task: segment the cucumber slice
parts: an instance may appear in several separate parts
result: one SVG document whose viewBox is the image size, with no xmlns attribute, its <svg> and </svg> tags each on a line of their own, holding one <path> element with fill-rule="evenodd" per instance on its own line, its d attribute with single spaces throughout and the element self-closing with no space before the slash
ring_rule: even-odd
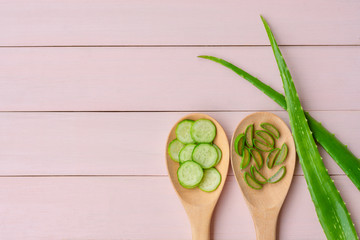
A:
<svg viewBox="0 0 360 240">
<path fill-rule="evenodd" d="M 179 167 L 177 172 L 178 180 L 181 185 L 186 188 L 193 188 L 199 185 L 204 175 L 203 170 L 200 165 L 193 161 L 187 161 L 182 164 Z"/>
<path fill-rule="evenodd" d="M 245 172 L 244 175 L 244 179 L 248 186 L 252 188 L 257 190 L 262 189 L 263 186 L 255 181 L 255 179 L 247 172 Z"/>
<path fill-rule="evenodd" d="M 176 136 L 178 140 L 185 144 L 194 143 L 194 141 L 191 136 L 190 132 L 192 125 L 193 127 L 194 122 L 193 120 L 189 120 L 187 119 L 182 121 L 177 125 L 176 130 Z"/>
<path fill-rule="evenodd" d="M 190 130 L 191 136 L 194 141 L 200 143 L 211 143 L 214 139 L 216 135 L 216 126 L 210 120 L 206 119 L 198 119 L 200 120 L 196 120 Z"/>
<path fill-rule="evenodd" d="M 262 156 L 258 150 L 254 148 L 251 148 L 250 151 L 250 153 L 255 162 L 257 168 L 260 169 L 262 168 L 263 164 L 263 160 Z"/>
<path fill-rule="evenodd" d="M 286 167 L 284 166 L 282 166 L 273 176 L 268 179 L 269 184 L 270 183 L 274 183 L 278 182 L 285 176 L 286 172 Z"/>
<path fill-rule="evenodd" d="M 221 161 L 222 155 L 222 151 L 221 150 L 217 145 L 213 144 L 213 145 L 216 149 L 218 153 L 218 158 L 215 165 L 216 165 Z"/>
<path fill-rule="evenodd" d="M 217 189 L 221 182 L 221 175 L 216 168 L 212 168 L 204 170 L 204 175 L 202 180 L 199 185 L 199 188 L 203 191 L 207 192 L 211 192 Z"/>
<path fill-rule="evenodd" d="M 200 144 L 199 144 L 194 148 L 192 156 L 193 160 L 194 161 L 198 163 L 202 168 L 207 169 L 212 167 L 215 166 L 216 163 L 218 158 L 218 153 L 216 149 L 213 145 L 206 143 L 202 143 Z"/>
<path fill-rule="evenodd" d="M 259 150 L 266 152 L 268 152 L 272 150 L 273 148 L 272 146 L 264 144 L 264 143 L 256 139 L 254 139 L 253 142 L 254 146 Z"/>
<path fill-rule="evenodd" d="M 269 152 L 269 154 L 267 156 L 266 163 L 268 168 L 271 169 L 272 169 L 272 168 L 274 164 L 275 160 L 277 157 L 280 151 L 280 149 L 278 148 L 276 148 Z"/>
<path fill-rule="evenodd" d="M 179 161 L 180 163 L 184 163 L 184 162 L 192 160 L 192 153 L 194 149 L 196 146 L 196 144 L 188 144 L 184 146 L 181 150 L 179 154 Z"/>
<path fill-rule="evenodd" d="M 184 146 L 183 142 L 182 144 L 178 139 L 176 139 L 171 142 L 170 143 L 168 147 L 168 152 L 171 159 L 177 162 L 179 162 L 179 154 L 181 150 Z"/>
<path fill-rule="evenodd" d="M 280 133 L 279 132 L 272 124 L 268 123 L 261 123 L 260 126 L 274 137 L 277 139 L 280 137 Z"/>
<path fill-rule="evenodd" d="M 274 146 L 275 142 L 274 139 L 271 134 L 270 135 L 267 131 L 261 130 L 256 130 L 255 133 L 255 135 L 266 143 L 267 145 Z"/>
<path fill-rule="evenodd" d="M 283 163 L 287 156 L 288 150 L 288 148 L 286 144 L 284 143 L 281 148 L 280 152 L 275 161 L 274 165 L 278 165 L 282 163 Z"/>
<path fill-rule="evenodd" d="M 246 143 L 248 147 L 252 148 L 253 146 L 253 134 L 254 124 L 249 124 L 251 125 L 248 125 L 245 131 Z"/>
<path fill-rule="evenodd" d="M 243 155 L 245 144 L 245 135 L 243 134 L 239 134 L 235 140 L 234 143 L 235 152 L 240 156 L 244 156 Z"/>
<path fill-rule="evenodd" d="M 241 160 L 240 167 L 240 169 L 245 169 L 249 164 L 251 159 L 251 155 L 248 148 L 245 147 L 244 150 L 243 156 Z"/>
<path fill-rule="evenodd" d="M 263 184 L 267 183 L 267 179 L 256 169 L 257 168 L 252 165 L 250 169 L 251 175 L 256 182 L 263 185 Z"/>
</svg>

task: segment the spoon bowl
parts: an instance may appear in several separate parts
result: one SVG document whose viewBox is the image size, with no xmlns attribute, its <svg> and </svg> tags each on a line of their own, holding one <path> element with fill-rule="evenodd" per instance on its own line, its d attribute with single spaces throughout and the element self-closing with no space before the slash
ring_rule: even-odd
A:
<svg viewBox="0 0 360 240">
<path fill-rule="evenodd" d="M 295 146 L 291 132 L 287 126 L 279 117 L 274 114 L 266 112 L 258 112 L 248 116 L 241 121 L 234 132 L 231 144 L 231 158 L 232 168 L 236 178 L 253 218 L 257 237 L 258 240 L 272 240 L 276 239 L 276 227 L 278 215 L 285 199 L 292 181 L 296 160 L 296 155 Z M 240 134 L 245 132 L 246 127 L 250 124 L 254 124 L 254 129 L 259 130 L 261 129 L 260 124 L 265 122 L 270 123 L 278 129 L 280 133 L 279 139 L 276 139 L 276 147 L 281 148 L 282 143 L 286 143 L 288 147 L 288 153 L 284 162 L 278 166 L 274 166 L 271 170 L 266 165 L 266 159 L 267 153 L 265 154 L 261 152 L 264 162 L 261 172 L 267 179 L 273 175 L 282 166 L 286 166 L 286 174 L 278 183 L 268 183 L 264 185 L 262 189 L 258 190 L 249 187 L 244 180 L 244 175 L 245 171 L 250 172 L 250 167 L 253 163 L 252 159 L 248 167 L 242 170 L 240 168 L 241 157 L 235 152 L 234 143 L 235 138 Z"/>
<path fill-rule="evenodd" d="M 166 143 L 166 161 L 168 174 L 177 194 L 181 201 L 186 211 L 190 221 L 192 230 L 192 240 L 210 240 L 210 226 L 212 214 L 222 190 L 227 176 L 229 165 L 229 145 L 227 137 L 222 127 L 216 120 L 205 114 L 198 113 L 194 113 L 185 116 L 176 123 L 171 130 Z M 213 142 L 215 144 L 222 150 L 222 157 L 216 168 L 221 173 L 221 183 L 215 191 L 211 192 L 204 192 L 198 188 L 188 189 L 181 186 L 177 177 L 177 169 L 179 168 L 179 164 L 171 159 L 167 151 L 167 148 L 170 142 L 176 138 L 175 130 L 178 123 L 185 119 L 195 120 L 202 119 L 209 119 L 215 124 L 217 132 L 216 136 Z"/>
</svg>

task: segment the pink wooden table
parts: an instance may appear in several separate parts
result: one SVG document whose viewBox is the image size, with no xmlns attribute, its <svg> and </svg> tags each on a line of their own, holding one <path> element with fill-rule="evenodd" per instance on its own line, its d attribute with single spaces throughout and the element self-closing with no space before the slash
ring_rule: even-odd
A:
<svg viewBox="0 0 360 240">
<path fill-rule="evenodd" d="M 221 1 L 140 1 L 102 1 L 1 0 L 0 8 L 0 239 L 28 240 L 69 239 L 191 239 L 190 228 L 187 218 L 166 174 L 164 152 L 167 133 L 176 120 L 189 112 L 204 111 L 219 121 L 227 132 L 229 139 L 240 119 L 255 111 L 272 111 L 288 122 L 287 113 L 251 85 L 224 68 L 195 56 L 205 54 L 223 57 L 242 67 L 283 93 L 281 81 L 259 14 L 263 14 L 271 24 L 292 73 L 304 107 L 348 145 L 356 155 L 360 157 L 360 2 L 356 0 L 244 1 L 235 0 Z M 279 239 L 293 240 L 308 239 L 325 239 L 313 207 L 301 169 L 298 164 L 290 192 L 280 215 L 279 226 Z M 214 215 L 212 233 L 214 239 L 256 239 L 250 215 L 231 171 Z M 350 211 L 358 232 L 360 232 L 360 192 L 321 148 L 325 163 Z"/>
</svg>

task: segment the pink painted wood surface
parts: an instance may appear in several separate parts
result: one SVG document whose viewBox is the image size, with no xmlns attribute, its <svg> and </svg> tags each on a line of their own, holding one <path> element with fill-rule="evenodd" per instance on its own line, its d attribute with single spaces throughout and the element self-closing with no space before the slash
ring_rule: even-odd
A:
<svg viewBox="0 0 360 240">
<path fill-rule="evenodd" d="M 0 10 L 0 26 L 2 33 L 0 40 L 0 45 L 132 45 L 167 45 L 171 44 L 182 45 L 205 45 L 214 44 L 218 45 L 231 44 L 242 45 L 269 44 L 259 17 L 261 13 L 267 18 L 274 27 L 275 34 L 280 33 L 279 44 L 294 44 L 298 45 L 307 44 L 360 44 L 359 32 L 360 26 L 360 2 L 356 0 L 349 0 L 345 2 L 340 0 L 314 0 L 310 2 L 305 0 L 293 1 L 281 0 L 269 1 L 265 0 L 255 1 L 242 1 L 232 0 L 220 2 L 216 0 L 206 1 L 164 1 L 160 0 L 150 1 L 143 0 L 123 1 L 100 0 L 92 1 L 62 1 L 40 0 L 33 1 L 13 0 L 2 2 Z"/>
<path fill-rule="evenodd" d="M 4 177 L 0 178 L 0 220 L 1 224 L 0 233 L 2 239 L 12 240 L 25 239 L 33 240 L 84 239 L 190 239 L 191 235 L 188 220 L 180 202 L 175 193 L 168 178 L 164 177 L 69 177 L 11 178 Z M 318 221 L 303 177 L 295 177 L 288 196 L 281 211 L 279 221 L 279 239 L 293 240 L 302 239 L 326 239 Z M 212 227 L 213 239 L 255 239 L 255 232 L 251 218 L 239 188 L 232 175 L 227 181 L 222 195 L 215 210 Z M 355 223 L 360 223 L 360 206 L 358 202 L 360 194 L 345 176 L 334 176 L 334 181 L 339 188 Z M 355 227 L 360 231 L 360 224 Z"/>
<path fill-rule="evenodd" d="M 130 113 L 0 113 L 0 156 L 1 162 L 0 175 L 163 175 L 167 174 L 164 156 L 166 139 L 171 128 L 177 120 L 187 114 L 182 112 L 166 112 L 156 113 L 152 112 Z M 348 146 L 356 155 L 360 157 L 360 144 L 358 140 L 360 133 L 360 127 L 358 123 L 360 118 L 360 111 L 346 112 L 335 112 L 319 111 L 311 113 Z M 211 112 L 207 114 L 218 120 L 225 130 L 230 140 L 234 130 L 239 122 L 251 112 Z M 343 174 L 342 170 L 338 167 L 325 151 L 320 150 L 330 174 Z M 278 115 L 288 123 L 288 117 L 285 111 L 273 112 Z M 302 174 L 299 164 L 296 169 L 296 175 Z"/>
<path fill-rule="evenodd" d="M 245 69 L 269 84 L 279 91 L 283 92 L 281 79 L 270 47 L 218 47 L 214 48 L 198 47 L 188 48 L 0 48 L 0 111 L 105 111 L 109 110 L 130 111 L 169 111 L 178 110 L 182 111 L 241 110 L 280 110 L 280 107 L 250 84 L 229 70 L 208 60 L 200 59 L 195 56 L 206 54 L 222 57 Z M 360 100 L 358 80 L 360 76 L 360 47 L 282 47 L 304 107 L 309 110 L 360 110 Z"/>
</svg>

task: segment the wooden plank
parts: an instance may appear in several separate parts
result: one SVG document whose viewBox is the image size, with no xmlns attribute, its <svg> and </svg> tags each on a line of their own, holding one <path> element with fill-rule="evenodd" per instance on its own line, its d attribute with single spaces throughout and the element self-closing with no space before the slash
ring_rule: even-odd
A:
<svg viewBox="0 0 360 240">
<path fill-rule="evenodd" d="M 0 12 L 0 26 L 2 30 L 0 45 L 10 45 L 14 46 L 25 45 L 31 46 L 36 45 L 165 45 L 173 44 L 180 45 L 210 45 L 227 44 L 246 45 L 269 44 L 259 17 L 261 13 L 271 22 L 280 44 L 294 44 L 298 45 L 307 44 L 359 44 L 360 13 L 360 3 L 356 0 L 349 0 L 345 2 L 338 0 L 315 0 L 310 3 L 304 0 L 296 1 L 277 0 L 273 1 L 240 1 L 232 0 L 221 2 L 215 0 L 207 1 L 163 1 L 159 0 L 151 1 L 138 0 L 132 1 L 88 1 L 84 0 L 73 2 L 61 1 L 39 0 L 29 2 L 21 0 L 2 1 Z"/>
<path fill-rule="evenodd" d="M 1 224 L 0 233 L 3 239 L 41 240 L 74 239 L 168 239 L 190 239 L 190 227 L 185 213 L 172 187 L 169 178 L 165 177 L 76 177 L 0 178 L 0 220 Z M 279 222 L 279 239 L 317 239 L 326 239 L 318 221 L 303 177 L 295 177 L 288 196 L 281 212 Z M 239 235 L 243 239 L 255 239 L 255 235 L 252 220 L 235 179 L 232 175 L 226 182 L 224 190 L 214 214 L 212 231 L 213 239 L 238 239 Z M 360 206 L 358 202 L 360 194 L 345 176 L 337 176 L 333 179 L 340 190 L 355 223 L 360 222 Z M 360 230 L 357 223 L 356 228 Z"/>
<path fill-rule="evenodd" d="M 168 134 L 173 124 L 180 118 L 189 113 L 179 112 L 169 112 L 99 113 L 19 113 L 4 113 L 0 114 L 0 156 L 1 162 L 0 175 L 163 175 L 167 173 L 165 163 L 165 145 Z M 358 122 L 360 118 L 360 111 L 352 112 L 328 112 L 320 111 L 311 113 L 335 134 L 358 156 L 360 155 L 360 144 L 358 140 L 360 129 Z M 239 122 L 251 112 L 211 112 L 207 113 L 218 120 L 225 130 L 230 140 L 234 130 Z M 343 172 L 321 148 L 325 163 L 331 174 L 342 174 Z M 288 123 L 288 117 L 285 111 L 275 112 Z M 296 169 L 296 174 L 302 174 L 299 164 Z"/>
<path fill-rule="evenodd" d="M 283 92 L 281 79 L 270 47 L 196 48 L 5 48 L 0 49 L 0 99 L 2 111 L 124 111 L 169 111 L 256 110 L 281 110 L 275 103 L 250 84 L 239 77 L 228 69 L 207 60 L 197 58 L 198 55 L 207 54 L 222 57 L 245 69 L 269 84 L 279 91 Z M 359 88 L 360 68 L 360 47 L 282 47 L 283 51 L 291 71 L 305 110 L 360 110 Z"/>
</svg>

